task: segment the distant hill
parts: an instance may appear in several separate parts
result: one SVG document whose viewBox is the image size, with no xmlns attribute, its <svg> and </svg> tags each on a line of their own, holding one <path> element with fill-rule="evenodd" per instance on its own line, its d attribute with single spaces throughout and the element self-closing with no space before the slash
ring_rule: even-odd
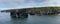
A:
<svg viewBox="0 0 60 24">
<path fill-rule="evenodd" d="M 34 7 L 32 8 L 21 8 L 24 9 L 28 9 L 26 10 L 35 9 L 37 11 L 42 10 L 40 9 L 51 10 L 55 9 L 56 10 L 60 10 L 60 7 Z M 10 9 L 8 10 L 2 10 L 2 12 L 8 12 L 13 11 L 20 10 L 22 9 Z"/>
</svg>

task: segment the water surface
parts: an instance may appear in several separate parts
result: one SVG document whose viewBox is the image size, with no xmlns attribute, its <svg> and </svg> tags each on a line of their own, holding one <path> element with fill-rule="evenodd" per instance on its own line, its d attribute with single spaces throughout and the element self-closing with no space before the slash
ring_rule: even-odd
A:
<svg viewBox="0 0 60 24">
<path fill-rule="evenodd" d="M 40 16 L 34 15 L 29 15 L 28 18 L 11 18 L 9 13 L 0 13 L 0 24 L 60 24 L 60 15 L 44 15 Z"/>
</svg>

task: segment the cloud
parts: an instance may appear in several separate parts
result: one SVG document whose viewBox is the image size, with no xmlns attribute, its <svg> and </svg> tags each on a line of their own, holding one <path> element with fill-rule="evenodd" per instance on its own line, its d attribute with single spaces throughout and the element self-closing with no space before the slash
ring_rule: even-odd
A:
<svg viewBox="0 0 60 24">
<path fill-rule="evenodd" d="M 60 0 L 0 0 L 0 9 L 5 8 L 3 9 L 7 9 L 8 7 L 8 9 L 13 8 L 19 8 L 30 7 L 37 7 L 48 6 L 60 6 Z"/>
<path fill-rule="evenodd" d="M 29 6 L 34 5 L 45 1 L 47 0 L 0 0 L 0 6 L 4 6 L 2 7 L 7 6 L 12 7 L 23 6 Z"/>
<path fill-rule="evenodd" d="M 17 7 L 22 7 L 20 6 L 26 7 L 30 7 L 41 6 L 47 5 L 46 2 L 47 4 L 48 0 L 41 0 L 39 3 L 39 0 L 38 1 L 34 0 L 36 1 L 32 0 L 27 1 L 29 2 L 26 1 L 19 6 Z"/>
<path fill-rule="evenodd" d="M 60 0 L 49 0 L 48 5 L 51 6 L 60 6 Z"/>
</svg>

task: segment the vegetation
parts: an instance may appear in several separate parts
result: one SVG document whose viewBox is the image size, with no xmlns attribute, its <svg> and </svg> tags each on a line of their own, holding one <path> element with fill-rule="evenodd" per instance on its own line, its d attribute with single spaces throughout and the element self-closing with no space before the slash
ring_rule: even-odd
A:
<svg viewBox="0 0 60 24">
<path fill-rule="evenodd" d="M 39 7 L 37 8 L 31 8 L 34 9 L 34 10 L 36 13 L 40 13 L 41 10 L 45 10 L 50 11 L 54 10 L 58 11 L 59 10 L 60 12 L 60 7 Z"/>
<path fill-rule="evenodd" d="M 27 10 L 34 9 L 35 12 L 38 12 L 42 10 L 60 10 L 60 7 L 35 7 L 33 8 L 26 8 Z M 19 9 L 13 9 L 11 10 L 4 10 L 1 12 L 9 12 L 17 10 L 21 10 Z"/>
</svg>

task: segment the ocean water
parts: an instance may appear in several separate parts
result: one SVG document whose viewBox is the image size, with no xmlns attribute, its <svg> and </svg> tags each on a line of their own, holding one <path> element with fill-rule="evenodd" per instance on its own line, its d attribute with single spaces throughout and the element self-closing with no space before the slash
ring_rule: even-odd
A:
<svg viewBox="0 0 60 24">
<path fill-rule="evenodd" d="M 2 13 L 0 11 L 0 24 L 60 24 L 60 14 L 56 15 L 44 15 L 40 16 L 36 15 L 28 15 L 28 18 L 11 18 L 10 13 L 4 13 L 6 12 Z"/>
</svg>

